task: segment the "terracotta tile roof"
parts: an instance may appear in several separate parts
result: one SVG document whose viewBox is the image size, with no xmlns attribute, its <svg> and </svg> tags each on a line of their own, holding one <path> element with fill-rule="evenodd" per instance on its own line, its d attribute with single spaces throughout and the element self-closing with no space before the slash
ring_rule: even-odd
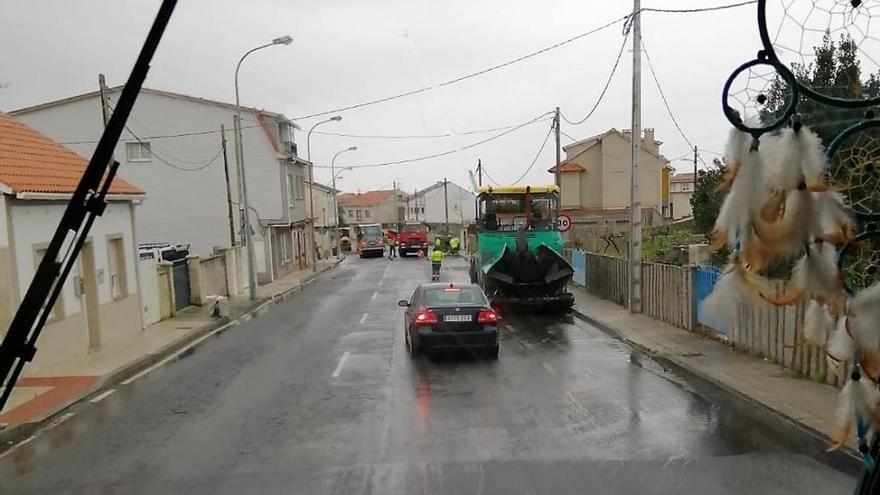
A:
<svg viewBox="0 0 880 495">
<path fill-rule="evenodd" d="M 8 115 L 0 111 L 0 182 L 6 185 L 16 193 L 26 192 L 66 194 L 74 192 L 88 161 L 79 155 Z M 110 188 L 110 194 L 124 194 L 143 195 L 143 191 L 117 176 Z"/>
<path fill-rule="evenodd" d="M 678 182 L 690 183 L 694 182 L 694 178 L 695 174 L 693 173 L 679 173 L 674 175 L 670 178 L 670 182 L 680 183 Z"/>
<path fill-rule="evenodd" d="M 341 206 L 350 207 L 362 207 L 375 206 L 381 203 L 393 195 L 395 191 L 393 190 L 382 190 L 370 191 L 363 193 L 346 193 L 339 196 L 339 202 Z"/>
<path fill-rule="evenodd" d="M 559 169 L 560 173 L 573 172 L 581 172 L 586 171 L 584 167 L 576 163 L 572 162 L 564 162 L 560 164 Z M 553 166 L 547 171 L 554 174 L 556 170 L 556 166 Z"/>
</svg>

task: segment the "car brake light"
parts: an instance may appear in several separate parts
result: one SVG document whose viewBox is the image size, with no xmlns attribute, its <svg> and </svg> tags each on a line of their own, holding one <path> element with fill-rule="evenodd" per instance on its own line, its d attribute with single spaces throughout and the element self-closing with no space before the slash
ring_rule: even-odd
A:
<svg viewBox="0 0 880 495">
<path fill-rule="evenodd" d="M 427 310 L 422 310 L 417 313 L 414 320 L 416 325 L 430 325 L 438 323 L 438 319 L 436 314 L 433 311 L 425 309 Z"/>
<path fill-rule="evenodd" d="M 481 311 L 478 315 L 478 323 L 485 324 L 494 324 L 498 322 L 498 315 L 495 311 L 491 309 L 487 311 Z"/>
</svg>

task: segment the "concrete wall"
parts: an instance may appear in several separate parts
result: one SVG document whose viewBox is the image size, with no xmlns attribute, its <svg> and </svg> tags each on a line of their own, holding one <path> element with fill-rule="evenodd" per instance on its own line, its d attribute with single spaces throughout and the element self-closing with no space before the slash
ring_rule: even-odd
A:
<svg viewBox="0 0 880 495">
<path fill-rule="evenodd" d="M 155 259 L 139 260 L 140 285 L 139 283 L 141 302 L 141 306 L 143 322 L 145 327 L 159 322 L 162 318 L 160 307 L 160 296 L 157 263 Z"/>
<path fill-rule="evenodd" d="M 7 216 L 11 213 L 8 207 L 9 200 L 6 195 L 0 195 L 0 335 L 4 335 L 17 307 L 19 298 L 18 291 L 18 285 L 15 256 L 10 246 L 14 239 L 14 233 L 8 229 L 9 221 Z"/>
<path fill-rule="evenodd" d="M 447 187 L 449 222 L 458 224 L 465 223 L 473 223 L 475 216 L 475 195 L 470 191 L 452 182 L 448 182 Z M 424 206 L 425 212 L 419 215 L 419 220 L 428 223 L 444 223 L 446 219 L 446 200 L 442 185 L 419 195 L 417 201 L 420 207 Z"/>
<path fill-rule="evenodd" d="M 572 172 L 560 173 L 561 205 L 563 209 L 570 208 L 579 208 L 580 206 L 581 191 L 580 186 L 580 173 Z"/>
<path fill-rule="evenodd" d="M 690 202 L 692 194 L 691 192 L 683 193 L 676 193 L 671 193 L 672 211 L 672 219 L 677 219 L 690 216 L 692 215 L 692 208 Z"/>
<path fill-rule="evenodd" d="M 585 150 L 585 145 L 574 146 L 566 149 L 566 160 L 577 164 L 585 168 L 585 172 L 560 174 L 563 178 L 562 188 L 563 202 L 564 207 L 575 208 L 598 208 L 602 206 L 603 197 L 602 180 L 602 146 L 598 145 Z M 577 190 L 579 195 L 577 199 L 572 197 L 573 182 L 571 176 L 577 179 Z"/>
<path fill-rule="evenodd" d="M 614 208 L 627 207 L 630 203 L 631 161 L 631 142 L 614 132 L 602 141 L 602 157 L 603 163 L 602 186 L 603 195 L 602 208 Z M 640 190 L 642 206 L 660 208 L 662 189 L 661 182 L 663 175 L 662 170 L 665 164 L 663 160 L 643 150 L 640 160 Z"/>
<path fill-rule="evenodd" d="M 110 202 L 103 216 L 94 223 L 87 241 L 94 261 L 97 283 L 95 289 L 97 314 L 87 319 L 85 297 L 77 294 L 75 288 L 76 280 L 83 275 L 82 253 L 64 286 L 54 309 L 55 316 L 45 325 L 41 339 L 41 347 L 55 347 L 73 352 L 85 352 L 89 346 L 108 345 L 132 332 L 142 331 L 142 313 L 135 264 L 131 211 L 132 205 L 127 202 Z M 10 308 L 16 308 L 34 276 L 38 261 L 37 250 L 47 246 L 66 206 L 62 201 L 25 201 L 6 198 L 4 202 L 6 210 L 6 230 L 0 237 L 9 241 L 8 233 L 14 233 L 5 255 L 7 263 L 0 263 L 0 270 L 7 270 L 9 276 L 2 278 L 2 292 L 14 295 L 10 299 Z M 122 238 L 124 260 L 122 264 L 126 283 L 120 285 L 122 293 L 114 299 L 111 289 L 109 242 L 115 237 Z M 90 337 L 86 320 L 97 321 L 100 331 L 94 328 Z M 54 355 L 51 351 L 45 355 Z"/>
</svg>

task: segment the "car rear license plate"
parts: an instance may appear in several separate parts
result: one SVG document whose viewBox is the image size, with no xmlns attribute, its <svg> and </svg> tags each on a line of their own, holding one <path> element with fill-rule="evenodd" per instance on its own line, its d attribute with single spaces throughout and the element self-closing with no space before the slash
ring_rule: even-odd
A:
<svg viewBox="0 0 880 495">
<path fill-rule="evenodd" d="M 444 315 L 444 322 L 470 322 L 472 319 L 472 315 Z"/>
</svg>

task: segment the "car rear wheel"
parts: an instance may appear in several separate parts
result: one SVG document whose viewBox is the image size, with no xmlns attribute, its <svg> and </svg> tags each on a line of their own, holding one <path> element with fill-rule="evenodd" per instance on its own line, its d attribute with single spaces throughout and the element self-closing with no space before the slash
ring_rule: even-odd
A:
<svg viewBox="0 0 880 495">
<path fill-rule="evenodd" d="M 405 336 L 406 344 L 409 356 L 413 359 L 417 357 L 419 349 L 413 342 L 409 331 L 405 329 Z"/>
</svg>

